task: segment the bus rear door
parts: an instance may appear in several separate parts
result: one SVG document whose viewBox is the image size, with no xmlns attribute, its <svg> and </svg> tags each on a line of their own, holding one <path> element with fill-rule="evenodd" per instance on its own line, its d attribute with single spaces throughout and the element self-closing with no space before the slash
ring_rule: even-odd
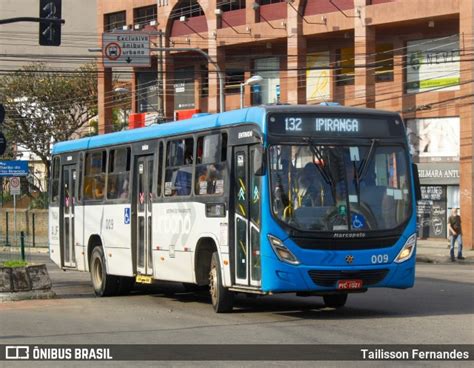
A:
<svg viewBox="0 0 474 368">
<path fill-rule="evenodd" d="M 75 207 L 76 199 L 77 163 L 72 164 L 68 161 L 61 169 L 61 185 L 60 208 L 60 246 L 62 262 L 62 266 L 74 268 L 78 265 L 76 263 L 75 244 Z"/>
<path fill-rule="evenodd" d="M 153 168 L 154 162 L 153 155 L 136 156 L 136 164 L 134 172 L 134 197 L 133 204 L 135 207 L 133 212 L 136 214 L 136 231 L 131 233 L 134 234 L 136 245 L 136 265 L 137 273 L 143 275 L 153 275 L 152 248 L 152 199 L 153 177 Z"/>
</svg>

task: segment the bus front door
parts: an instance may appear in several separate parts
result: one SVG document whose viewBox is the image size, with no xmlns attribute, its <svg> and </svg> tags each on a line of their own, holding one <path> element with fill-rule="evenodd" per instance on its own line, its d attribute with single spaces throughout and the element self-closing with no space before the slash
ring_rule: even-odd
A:
<svg viewBox="0 0 474 368">
<path fill-rule="evenodd" d="M 62 179 L 61 202 L 61 213 L 60 246 L 62 258 L 62 263 L 64 267 L 76 267 L 75 242 L 75 210 L 74 212 L 75 202 L 76 185 L 77 171 L 75 163 L 74 165 L 66 165 L 62 166 Z"/>
<path fill-rule="evenodd" d="M 136 214 L 136 247 L 137 273 L 144 275 L 153 275 L 152 248 L 152 195 L 153 169 L 154 161 L 152 155 L 138 157 L 136 161 L 135 174 L 135 181 L 134 202 L 136 206 L 135 212 Z"/>
<path fill-rule="evenodd" d="M 234 160 L 233 164 L 234 176 L 233 194 L 234 212 L 234 274 L 236 284 L 241 285 L 259 287 L 261 283 L 260 237 L 261 213 L 260 214 L 261 202 L 261 181 L 260 177 L 254 174 L 254 155 L 257 154 L 258 145 L 251 145 L 249 146 L 236 146 L 234 149 Z"/>
</svg>

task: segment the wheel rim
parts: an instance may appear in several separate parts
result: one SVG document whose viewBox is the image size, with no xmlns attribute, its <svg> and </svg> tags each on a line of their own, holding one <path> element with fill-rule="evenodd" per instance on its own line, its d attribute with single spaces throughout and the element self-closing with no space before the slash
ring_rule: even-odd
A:
<svg viewBox="0 0 474 368">
<path fill-rule="evenodd" d="M 96 256 L 94 259 L 93 266 L 93 280 L 94 286 L 96 289 L 100 289 L 103 279 L 103 274 L 102 263 L 99 257 Z"/>
<path fill-rule="evenodd" d="M 213 306 L 214 305 L 216 304 L 217 296 L 217 270 L 215 265 L 213 265 L 211 266 L 210 275 L 210 284 L 209 282 L 210 288 L 210 293 L 212 301 Z"/>
</svg>

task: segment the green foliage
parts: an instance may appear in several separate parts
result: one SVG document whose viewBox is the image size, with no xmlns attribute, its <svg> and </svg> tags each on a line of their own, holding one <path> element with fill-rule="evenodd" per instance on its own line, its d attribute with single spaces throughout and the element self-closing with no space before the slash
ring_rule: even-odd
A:
<svg viewBox="0 0 474 368">
<path fill-rule="evenodd" d="M 9 261 L 4 261 L 2 265 L 4 267 L 9 267 L 13 268 L 24 267 L 28 265 L 28 262 L 20 260 L 7 260 Z"/>
<path fill-rule="evenodd" d="M 48 197 L 48 193 L 46 192 L 39 192 L 37 196 L 32 199 L 30 203 L 30 209 L 47 209 L 49 204 Z"/>
<path fill-rule="evenodd" d="M 41 63 L 35 63 L 24 67 L 13 74 L 9 74 L 0 79 L 3 95 L 3 102 L 7 111 L 4 130 L 11 147 L 16 144 L 23 146 L 38 156 L 47 168 L 47 178 L 49 175 L 50 144 L 55 142 L 69 140 L 93 117 L 97 115 L 97 72 L 94 64 L 85 65 L 77 69 L 75 73 L 60 73 L 48 71 L 46 65 Z"/>
</svg>

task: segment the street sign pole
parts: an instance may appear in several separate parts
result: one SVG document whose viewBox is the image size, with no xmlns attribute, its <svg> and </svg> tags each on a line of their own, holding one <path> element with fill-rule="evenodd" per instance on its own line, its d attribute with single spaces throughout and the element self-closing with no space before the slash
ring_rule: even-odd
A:
<svg viewBox="0 0 474 368">
<path fill-rule="evenodd" d="M 13 195 L 14 209 L 14 246 L 16 246 L 18 245 L 17 241 L 17 237 L 16 220 L 16 194 Z"/>
<path fill-rule="evenodd" d="M 16 205 L 16 196 L 21 193 L 21 182 L 19 177 L 11 177 L 9 182 L 10 192 L 13 196 L 14 212 L 14 245 L 18 247 L 17 226 Z"/>
</svg>

